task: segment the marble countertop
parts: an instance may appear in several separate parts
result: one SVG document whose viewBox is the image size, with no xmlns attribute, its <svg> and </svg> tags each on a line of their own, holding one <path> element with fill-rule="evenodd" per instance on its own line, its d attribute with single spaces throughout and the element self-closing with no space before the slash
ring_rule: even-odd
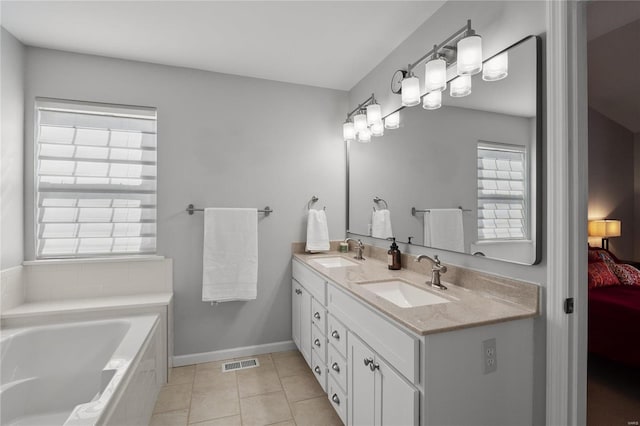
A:
<svg viewBox="0 0 640 426">
<path fill-rule="evenodd" d="M 513 320 L 538 316 L 539 290 L 535 284 L 515 281 L 498 277 L 494 280 L 487 280 L 487 274 L 479 273 L 478 281 L 485 282 L 479 289 L 465 284 L 457 285 L 448 281 L 445 274 L 440 280 L 449 288 L 442 291 L 424 283 L 430 279 L 430 275 L 406 269 L 395 271 L 389 270 L 386 263 L 370 257 L 363 261 L 354 260 L 353 252 L 345 253 L 332 252 L 320 254 L 295 253 L 293 257 L 317 272 L 384 315 L 391 318 L 415 333 L 424 335 Z M 431 293 L 449 300 L 450 302 L 425 306 L 402 308 L 363 288 L 361 283 L 390 279 L 400 279 Z M 327 268 L 312 260 L 321 257 L 335 257 L 340 256 L 358 263 L 354 266 Z M 465 275 L 457 274 L 458 279 L 473 280 L 475 271 L 468 271 Z M 500 293 L 502 289 L 506 290 L 504 296 Z"/>
</svg>

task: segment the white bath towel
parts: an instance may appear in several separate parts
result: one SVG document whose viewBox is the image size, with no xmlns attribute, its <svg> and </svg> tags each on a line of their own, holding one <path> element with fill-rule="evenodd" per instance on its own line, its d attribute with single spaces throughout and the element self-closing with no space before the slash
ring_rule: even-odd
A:
<svg viewBox="0 0 640 426">
<path fill-rule="evenodd" d="M 424 245 L 431 247 L 454 251 L 464 251 L 464 237 L 462 209 L 430 209 L 425 213 L 424 220 Z"/>
<path fill-rule="evenodd" d="M 313 252 L 328 251 L 330 247 L 328 228 L 326 213 L 324 210 L 316 210 L 312 209 L 308 211 L 306 252 Z"/>
<path fill-rule="evenodd" d="M 257 208 L 206 208 L 204 212 L 203 282 L 202 295 L 202 301 L 221 302 L 239 300 L 252 300 L 257 298 L 257 275 L 258 265 Z"/>
<path fill-rule="evenodd" d="M 381 209 L 377 210 L 374 210 L 372 214 L 372 237 L 381 238 L 389 238 L 393 237 L 390 215 L 390 211 L 387 209 Z"/>
</svg>

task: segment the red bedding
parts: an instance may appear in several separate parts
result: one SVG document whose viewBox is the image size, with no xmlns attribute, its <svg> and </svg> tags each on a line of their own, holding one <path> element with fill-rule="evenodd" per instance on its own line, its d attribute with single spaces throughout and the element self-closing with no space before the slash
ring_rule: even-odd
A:
<svg viewBox="0 0 640 426">
<path fill-rule="evenodd" d="M 589 307 L 588 344 L 589 352 L 614 361 L 634 366 L 640 366 L 640 285 L 618 285 L 589 289 Z"/>
</svg>

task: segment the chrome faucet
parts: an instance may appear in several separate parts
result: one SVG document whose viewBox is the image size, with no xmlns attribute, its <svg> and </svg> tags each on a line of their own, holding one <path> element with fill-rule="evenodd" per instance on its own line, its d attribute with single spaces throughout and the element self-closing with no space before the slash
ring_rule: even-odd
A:
<svg viewBox="0 0 640 426">
<path fill-rule="evenodd" d="M 431 282 L 426 283 L 432 286 L 442 290 L 446 290 L 448 288 L 440 282 L 440 274 L 443 274 L 447 272 L 447 266 L 442 265 L 437 255 L 434 256 L 434 259 L 426 255 L 419 255 L 415 261 L 419 262 L 423 259 L 427 259 L 432 262 L 432 270 L 431 268 L 432 275 Z"/>
<path fill-rule="evenodd" d="M 348 244 L 349 241 L 353 241 L 357 243 L 357 251 L 356 256 L 353 257 L 357 260 L 366 260 L 363 256 L 364 245 L 362 241 L 360 239 L 356 240 L 352 238 L 347 238 L 343 241 Z"/>
</svg>

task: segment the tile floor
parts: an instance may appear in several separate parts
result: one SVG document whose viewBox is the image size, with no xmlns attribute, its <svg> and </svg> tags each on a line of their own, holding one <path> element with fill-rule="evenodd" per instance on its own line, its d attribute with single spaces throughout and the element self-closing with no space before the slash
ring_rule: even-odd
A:
<svg viewBox="0 0 640 426">
<path fill-rule="evenodd" d="M 257 425 L 343 425 L 299 351 L 289 351 L 256 356 L 260 362 L 260 367 L 223 373 L 221 367 L 225 360 L 175 368 L 171 369 L 169 382 L 162 388 L 156 404 L 150 426 L 179 426 L 183 425 L 214 426 Z"/>
</svg>

